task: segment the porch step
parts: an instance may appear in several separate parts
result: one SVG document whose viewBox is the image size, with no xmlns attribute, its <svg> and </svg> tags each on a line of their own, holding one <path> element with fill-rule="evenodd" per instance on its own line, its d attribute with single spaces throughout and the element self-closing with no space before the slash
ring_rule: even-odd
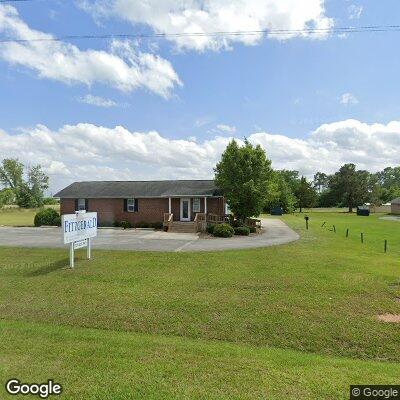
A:
<svg viewBox="0 0 400 400">
<path fill-rule="evenodd" d="M 193 222 L 173 222 L 168 231 L 170 232 L 181 233 L 194 233 L 195 231 L 195 223 Z"/>
</svg>

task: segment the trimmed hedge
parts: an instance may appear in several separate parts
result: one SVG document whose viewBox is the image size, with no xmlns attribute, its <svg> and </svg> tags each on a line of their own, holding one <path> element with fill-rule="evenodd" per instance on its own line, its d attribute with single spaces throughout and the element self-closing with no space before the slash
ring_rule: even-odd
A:
<svg viewBox="0 0 400 400">
<path fill-rule="evenodd" d="M 224 224 L 219 224 L 214 227 L 213 234 L 216 237 L 221 237 L 228 238 L 233 236 L 234 234 L 234 228 L 228 224 L 222 223 Z"/>
<path fill-rule="evenodd" d="M 249 228 L 250 233 L 256 233 L 257 231 L 256 227 L 252 226 L 247 227 Z"/>
<path fill-rule="evenodd" d="M 238 227 L 234 228 L 234 234 L 240 236 L 248 236 L 250 234 L 250 230 L 249 227 L 245 226 L 240 226 L 242 227 Z"/>
<path fill-rule="evenodd" d="M 34 224 L 36 227 L 43 226 L 61 226 L 61 218 L 58 212 L 55 210 L 51 208 L 41 209 L 38 213 L 37 212 L 34 218 Z"/>
</svg>

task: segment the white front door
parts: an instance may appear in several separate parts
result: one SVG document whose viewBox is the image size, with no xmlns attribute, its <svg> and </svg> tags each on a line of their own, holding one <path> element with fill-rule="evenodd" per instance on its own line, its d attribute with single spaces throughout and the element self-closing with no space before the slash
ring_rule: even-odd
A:
<svg viewBox="0 0 400 400">
<path fill-rule="evenodd" d="M 191 220 L 190 207 L 190 199 L 186 198 L 181 198 L 180 201 L 180 220 L 183 221 L 189 221 Z"/>
</svg>

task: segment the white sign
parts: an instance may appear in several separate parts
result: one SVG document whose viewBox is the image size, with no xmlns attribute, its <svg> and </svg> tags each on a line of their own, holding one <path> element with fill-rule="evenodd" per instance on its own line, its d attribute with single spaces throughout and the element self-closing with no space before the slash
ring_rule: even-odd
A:
<svg viewBox="0 0 400 400">
<path fill-rule="evenodd" d="M 88 244 L 88 239 L 83 239 L 85 240 L 76 241 L 73 243 L 75 251 L 77 249 L 78 249 L 86 247 Z"/>
<path fill-rule="evenodd" d="M 62 224 L 64 244 L 71 243 L 82 240 L 90 238 L 97 236 L 97 212 L 82 213 L 78 213 L 74 214 L 66 214 L 62 216 Z"/>
</svg>

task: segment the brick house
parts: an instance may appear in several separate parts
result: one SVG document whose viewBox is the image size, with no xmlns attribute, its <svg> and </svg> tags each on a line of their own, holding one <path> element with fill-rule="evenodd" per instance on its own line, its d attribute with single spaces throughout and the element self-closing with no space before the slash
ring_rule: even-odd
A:
<svg viewBox="0 0 400 400">
<path fill-rule="evenodd" d="M 400 214 L 400 197 L 397 198 L 391 201 L 391 213 L 394 214 Z"/>
<path fill-rule="evenodd" d="M 226 204 L 221 192 L 215 185 L 214 180 L 169 180 L 167 181 L 100 181 L 76 182 L 56 193 L 54 197 L 60 198 L 60 214 L 68 214 L 80 210 L 91 212 L 96 211 L 98 215 L 99 224 L 103 226 L 111 225 L 118 221 L 128 221 L 134 225 L 142 222 L 151 223 L 165 223 L 167 215 L 171 222 L 184 223 L 193 222 L 196 218 L 196 214 L 220 216 L 225 215 Z"/>
</svg>

